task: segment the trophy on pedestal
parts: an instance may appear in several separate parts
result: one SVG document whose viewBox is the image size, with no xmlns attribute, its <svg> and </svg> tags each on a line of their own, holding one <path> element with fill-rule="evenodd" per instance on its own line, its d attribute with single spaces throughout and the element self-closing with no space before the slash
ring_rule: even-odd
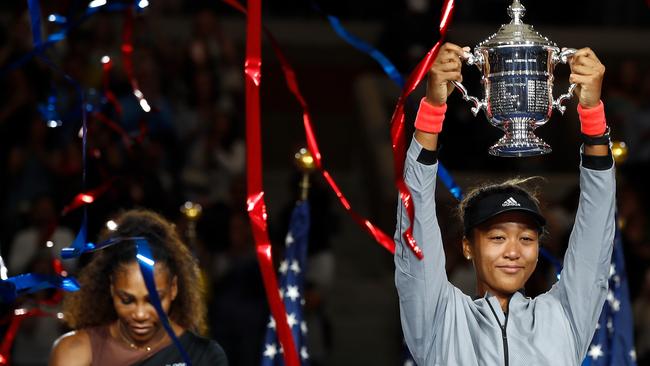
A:
<svg viewBox="0 0 650 366">
<path fill-rule="evenodd" d="M 475 65 L 482 71 L 482 82 L 485 98 L 481 100 L 468 94 L 467 89 L 459 82 L 453 82 L 461 92 L 464 99 L 473 103 L 472 112 L 476 116 L 480 110 L 484 111 L 490 123 L 504 131 L 505 135 L 493 146 L 489 149 L 489 153 L 496 156 L 511 157 L 535 156 L 551 152 L 551 147 L 533 133 L 536 128 L 545 124 L 550 118 L 554 108 L 563 114 L 566 108 L 562 105 L 565 100 L 570 99 L 576 84 L 571 84 L 567 92 L 554 100 L 553 93 L 554 69 L 557 64 L 566 62 L 577 50 L 567 49 L 561 51 L 555 43 L 542 36 L 529 25 L 521 22 L 526 10 L 519 0 L 514 0 L 507 10 L 512 19 L 510 23 L 502 25 L 498 32 L 476 46 L 473 53 L 467 53 L 463 56 L 467 64 Z"/>
</svg>

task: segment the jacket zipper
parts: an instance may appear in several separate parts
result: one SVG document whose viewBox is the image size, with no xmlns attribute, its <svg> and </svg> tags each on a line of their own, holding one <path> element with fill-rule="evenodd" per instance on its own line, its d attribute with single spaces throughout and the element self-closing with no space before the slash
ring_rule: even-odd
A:
<svg viewBox="0 0 650 366">
<path fill-rule="evenodd" d="M 494 315 L 497 322 L 498 323 L 502 333 L 502 338 L 504 350 L 504 354 L 505 366 L 509 366 L 508 344 L 507 339 L 507 335 L 506 330 L 508 319 L 508 313 L 505 313 L 505 322 L 502 326 L 497 315 L 494 309 L 489 301 L 487 301 L 489 306 L 491 310 Z"/>
</svg>

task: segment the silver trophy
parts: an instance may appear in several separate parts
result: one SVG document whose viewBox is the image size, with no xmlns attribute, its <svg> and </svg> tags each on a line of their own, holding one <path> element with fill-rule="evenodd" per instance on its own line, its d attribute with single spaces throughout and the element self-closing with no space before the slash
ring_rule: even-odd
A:
<svg viewBox="0 0 650 366">
<path fill-rule="evenodd" d="M 562 105 L 565 100 L 570 99 L 576 84 L 570 85 L 568 92 L 554 100 L 553 95 L 554 67 L 559 63 L 567 63 L 568 58 L 576 53 L 575 49 L 560 50 L 555 43 L 542 36 L 529 25 L 521 22 L 526 10 L 519 0 L 514 0 L 507 10 L 512 19 L 509 24 L 502 25 L 498 32 L 476 46 L 473 53 L 467 53 L 463 56 L 467 64 L 477 66 L 482 72 L 482 80 L 485 98 L 481 100 L 468 94 L 467 89 L 459 82 L 453 82 L 462 93 L 464 99 L 473 103 L 472 112 L 476 116 L 480 110 L 484 111 L 491 124 L 503 130 L 505 134 L 496 144 L 489 149 L 489 153 L 496 156 L 511 157 L 534 156 L 551 152 L 551 147 L 535 135 L 533 131 L 538 127 L 545 124 L 551 117 L 554 107 L 563 114 L 566 108 Z"/>
</svg>

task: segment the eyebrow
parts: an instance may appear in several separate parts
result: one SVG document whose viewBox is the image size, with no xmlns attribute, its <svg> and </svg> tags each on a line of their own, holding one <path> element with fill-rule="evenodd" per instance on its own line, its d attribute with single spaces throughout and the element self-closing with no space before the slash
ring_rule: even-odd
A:
<svg viewBox="0 0 650 366">
<path fill-rule="evenodd" d="M 118 295 L 118 296 L 132 298 L 136 298 L 136 296 L 130 293 L 123 290 L 118 290 L 116 291 Z M 156 292 L 158 292 L 158 296 L 161 297 L 165 296 L 167 292 L 166 289 L 161 289 Z M 147 292 L 147 297 L 148 299 L 149 295 Z"/>
<path fill-rule="evenodd" d="M 505 230 L 505 224 L 507 223 L 495 223 L 490 225 L 485 228 L 486 231 L 495 230 Z M 527 223 L 517 222 L 519 226 L 523 227 L 523 230 L 528 230 L 537 231 L 536 228 L 532 225 Z"/>
</svg>

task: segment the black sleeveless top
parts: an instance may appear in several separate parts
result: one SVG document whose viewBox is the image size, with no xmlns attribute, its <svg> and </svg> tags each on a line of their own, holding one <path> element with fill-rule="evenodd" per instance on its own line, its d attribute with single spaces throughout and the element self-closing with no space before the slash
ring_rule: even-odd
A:
<svg viewBox="0 0 650 366">
<path fill-rule="evenodd" d="M 168 339 L 149 351 L 141 349 L 133 349 L 117 341 L 110 335 L 108 326 L 101 326 L 86 329 L 90 339 L 92 356 L 92 366 L 110 366 L 121 365 L 144 366 L 185 366 L 182 357 L 174 344 Z M 227 366 L 228 362 L 224 351 L 215 341 L 199 336 L 189 331 L 185 331 L 178 339 L 190 358 L 193 366 L 213 365 L 218 366 Z"/>
</svg>

